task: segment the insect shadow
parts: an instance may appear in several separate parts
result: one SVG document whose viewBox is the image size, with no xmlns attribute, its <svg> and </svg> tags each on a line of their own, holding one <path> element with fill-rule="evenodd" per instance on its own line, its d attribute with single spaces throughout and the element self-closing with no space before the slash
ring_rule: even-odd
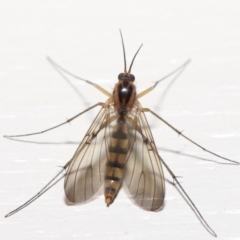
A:
<svg viewBox="0 0 240 240">
<path fill-rule="evenodd" d="M 23 209 L 42 195 L 64 177 L 65 178 L 64 185 L 65 194 L 68 201 L 74 204 L 80 204 L 88 202 L 98 193 L 100 188 L 104 185 L 104 192 L 106 205 L 110 206 L 116 198 L 121 187 L 125 187 L 132 201 L 141 208 L 148 211 L 161 211 L 164 205 L 165 191 L 165 180 L 162 165 L 168 171 L 172 178 L 175 186 L 181 195 L 191 208 L 202 224 L 209 233 L 216 237 L 216 234 L 206 221 L 200 212 L 184 189 L 176 176 L 159 154 L 152 135 L 145 113 L 150 113 L 169 127 L 179 135 L 206 152 L 229 163 L 238 165 L 239 163 L 230 159 L 219 155 L 205 148 L 189 138 L 149 108 L 143 108 L 138 100 L 151 91 L 162 81 L 175 73 L 181 73 L 190 61 L 188 61 L 168 75 L 157 81 L 150 87 L 139 93 L 136 92 L 136 88 L 134 83 L 135 77 L 131 72 L 132 67 L 135 59 L 142 46 L 139 47 L 133 58 L 128 71 L 127 68 L 124 43 L 121 31 L 120 30 L 124 59 L 124 71 L 118 75 L 118 82 L 116 83 L 112 94 L 97 84 L 86 79 L 80 78 L 67 71 L 52 61 L 49 57 L 48 59 L 55 67 L 72 76 L 92 85 L 108 97 L 105 103 L 97 103 L 62 123 L 42 131 L 27 134 L 3 136 L 9 138 L 24 137 L 34 135 L 41 134 L 59 127 L 72 121 L 87 112 L 97 107 L 102 107 L 92 123 L 72 158 L 65 164 L 60 172 L 35 195 L 22 205 L 6 215 L 8 217 Z"/>
</svg>

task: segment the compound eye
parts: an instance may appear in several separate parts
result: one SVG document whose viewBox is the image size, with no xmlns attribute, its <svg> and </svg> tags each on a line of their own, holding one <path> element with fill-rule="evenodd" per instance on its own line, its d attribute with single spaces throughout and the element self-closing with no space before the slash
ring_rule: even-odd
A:
<svg viewBox="0 0 240 240">
<path fill-rule="evenodd" d="M 132 74 L 130 74 L 130 81 L 134 82 L 133 81 L 135 80 L 135 76 Z"/>
<path fill-rule="evenodd" d="M 121 80 L 123 78 L 124 74 L 125 73 L 120 73 L 118 76 L 118 80 Z"/>
</svg>

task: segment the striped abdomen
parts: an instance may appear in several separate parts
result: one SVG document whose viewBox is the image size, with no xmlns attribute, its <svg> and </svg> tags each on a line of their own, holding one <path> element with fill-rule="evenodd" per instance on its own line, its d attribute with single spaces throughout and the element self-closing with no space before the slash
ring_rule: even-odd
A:
<svg viewBox="0 0 240 240">
<path fill-rule="evenodd" d="M 118 121 L 117 119 L 117 124 L 114 126 L 112 134 L 110 140 L 109 149 L 108 160 L 106 164 L 105 179 L 105 185 L 104 183 L 105 191 L 105 200 L 108 207 L 114 200 L 121 186 L 124 172 L 125 161 L 128 149 L 128 129 L 124 117 L 119 117 Z"/>
</svg>

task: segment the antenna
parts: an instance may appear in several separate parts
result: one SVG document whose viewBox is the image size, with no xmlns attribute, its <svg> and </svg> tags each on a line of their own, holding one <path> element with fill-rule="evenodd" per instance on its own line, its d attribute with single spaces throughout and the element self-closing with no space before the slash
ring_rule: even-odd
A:
<svg viewBox="0 0 240 240">
<path fill-rule="evenodd" d="M 126 67 L 126 61 L 125 48 L 122 34 L 121 29 L 119 29 L 121 37 L 123 50 L 124 60 L 124 73 L 126 73 L 127 72 Z"/>
<path fill-rule="evenodd" d="M 128 73 L 131 73 L 131 69 L 134 61 L 138 53 L 143 45 L 142 43 L 139 48 L 135 54 L 132 61 L 128 71 Z"/>
</svg>

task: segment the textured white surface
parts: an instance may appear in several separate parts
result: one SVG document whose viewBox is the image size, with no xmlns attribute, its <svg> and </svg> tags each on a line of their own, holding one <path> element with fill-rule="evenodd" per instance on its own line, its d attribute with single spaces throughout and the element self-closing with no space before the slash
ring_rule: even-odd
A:
<svg viewBox="0 0 240 240">
<path fill-rule="evenodd" d="M 1 134 L 17 134 L 38 131 L 59 123 L 79 112 L 96 102 L 105 100 L 104 96 L 86 84 L 73 81 L 83 95 L 81 99 L 55 71 L 45 59 L 46 54 L 75 74 L 95 81 L 110 91 L 117 79 L 117 75 L 123 70 L 123 61 L 121 45 L 118 29 L 122 29 L 125 42 L 128 63 L 142 41 L 144 45 L 133 67 L 138 89 L 142 90 L 190 58 L 192 62 L 183 74 L 172 87 L 159 110 L 159 99 L 167 82 L 160 84 L 156 90 L 141 100 L 143 106 L 152 108 L 185 134 L 209 149 L 232 159 L 240 161 L 240 28 L 239 1 L 110 1 L 106 0 L 98 1 L 12 1 L 1 3 L 0 18 L 0 60 Z M 171 184 L 166 183 L 167 191 L 164 211 L 157 213 L 145 212 L 132 204 L 122 190 L 115 202 L 110 208 L 106 208 L 102 197 L 82 206 L 67 206 L 64 202 L 63 180 L 30 206 L 12 217 L 5 219 L 4 215 L 26 201 L 54 176 L 60 167 L 70 159 L 94 116 L 94 110 L 69 125 L 42 135 L 24 139 L 37 143 L 24 143 L 0 138 L 0 178 L 1 186 L 0 231 L 1 239 L 136 239 L 214 239 L 211 235 L 204 229 L 190 208 Z M 240 167 L 223 165 L 161 150 L 167 148 L 211 160 L 218 160 L 193 146 L 170 131 L 154 118 L 148 117 L 160 153 L 177 176 L 182 176 L 181 181 L 185 189 L 210 225 L 218 235 L 218 239 L 240 239 Z M 166 179 L 172 179 L 166 174 Z"/>
</svg>

